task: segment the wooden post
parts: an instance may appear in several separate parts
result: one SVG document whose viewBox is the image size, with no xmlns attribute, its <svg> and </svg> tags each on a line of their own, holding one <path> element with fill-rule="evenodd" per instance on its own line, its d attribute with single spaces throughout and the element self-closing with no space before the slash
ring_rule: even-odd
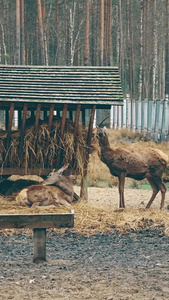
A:
<svg viewBox="0 0 169 300">
<path fill-rule="evenodd" d="M 52 124 L 54 111 L 54 104 L 51 104 L 50 106 L 49 119 L 49 131 L 51 131 Z"/>
<path fill-rule="evenodd" d="M 6 148 L 8 150 L 10 144 L 10 140 L 12 127 L 12 123 L 14 111 L 14 103 L 11 103 L 10 106 L 9 116 L 8 123 L 7 135 Z M 5 167 L 8 163 L 8 159 L 7 157 L 5 164 Z"/>
<path fill-rule="evenodd" d="M 88 152 L 87 151 L 87 156 L 84 164 L 83 171 L 84 172 L 83 176 L 81 180 L 81 186 L 80 197 L 85 198 L 83 199 L 88 200 L 87 182 L 87 169 L 89 158 L 89 150 L 87 150 Z M 96 105 L 93 105 L 93 106 L 90 118 L 89 126 L 88 131 L 87 140 L 86 142 L 87 146 L 90 146 L 91 139 L 93 128 L 94 114 L 95 116 Z"/>
<path fill-rule="evenodd" d="M 41 104 L 38 104 L 37 107 L 36 111 L 35 126 L 34 125 L 35 130 L 35 134 L 37 134 L 37 132 L 39 124 L 40 114 L 41 108 Z"/>
<path fill-rule="evenodd" d="M 44 261 L 46 261 L 46 228 L 34 228 L 33 231 L 33 241 L 34 245 L 33 256 L 33 262 Z"/>
<path fill-rule="evenodd" d="M 62 120 L 61 127 L 61 131 L 59 145 L 60 147 L 61 143 L 62 139 L 63 139 L 65 126 L 66 120 L 67 110 L 68 106 L 69 105 L 65 104 L 63 109 Z M 61 154 L 61 149 L 58 149 L 57 158 L 57 167 L 59 167 Z"/>
<path fill-rule="evenodd" d="M 23 158 L 22 154 L 23 152 L 24 136 L 25 132 L 25 126 L 27 114 L 27 110 L 28 106 L 27 103 L 25 103 L 23 109 L 23 115 L 22 124 L 20 138 L 20 142 L 19 155 L 21 163 L 22 166 Z"/>
<path fill-rule="evenodd" d="M 76 114 L 75 119 L 75 123 L 74 134 L 76 137 L 77 134 L 79 122 L 80 115 L 81 105 L 77 105 Z"/>
</svg>

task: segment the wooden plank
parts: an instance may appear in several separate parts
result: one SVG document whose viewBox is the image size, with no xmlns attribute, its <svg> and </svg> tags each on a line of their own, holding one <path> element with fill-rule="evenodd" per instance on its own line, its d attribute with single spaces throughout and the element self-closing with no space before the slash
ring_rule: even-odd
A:
<svg viewBox="0 0 169 300">
<path fill-rule="evenodd" d="M 36 168 L 26 170 L 25 168 L 21 168 L 17 167 L 19 168 L 6 168 L 0 169 L 0 175 L 5 175 L 3 176 L 10 175 L 39 175 L 37 176 L 45 175 L 43 176 L 49 175 L 50 172 L 51 174 L 52 169 L 48 169 Z"/>
<path fill-rule="evenodd" d="M 62 214 L 6 214 L 0 215 L 0 229 L 13 228 L 19 228 L 17 229 L 26 228 L 54 228 L 73 227 L 74 225 L 74 211 L 70 212 L 72 213 Z"/>
</svg>

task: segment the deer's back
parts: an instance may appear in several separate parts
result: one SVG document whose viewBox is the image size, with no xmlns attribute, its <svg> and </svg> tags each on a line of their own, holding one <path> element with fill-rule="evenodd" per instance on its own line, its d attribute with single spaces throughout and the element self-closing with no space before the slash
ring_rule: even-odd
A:
<svg viewBox="0 0 169 300">
<path fill-rule="evenodd" d="M 157 149 L 149 148 L 144 149 L 144 148 L 137 149 L 129 148 L 119 147 L 115 149 L 108 148 L 101 150 L 101 159 L 109 168 L 112 174 L 113 175 L 118 176 L 121 172 L 125 172 L 127 177 L 132 177 L 136 176 L 136 179 L 143 179 L 146 175 L 147 172 L 153 173 L 157 173 L 157 176 L 161 176 L 164 171 L 167 164 L 168 158 L 163 152 Z"/>
</svg>

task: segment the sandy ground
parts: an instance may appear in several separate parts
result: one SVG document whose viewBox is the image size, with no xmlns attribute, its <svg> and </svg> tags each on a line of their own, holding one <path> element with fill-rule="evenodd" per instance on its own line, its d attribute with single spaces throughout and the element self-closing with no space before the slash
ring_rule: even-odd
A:
<svg viewBox="0 0 169 300">
<path fill-rule="evenodd" d="M 33 300 L 44 299 L 48 300 L 53 299 L 74 300 L 72 299 L 87 300 L 133 300 L 137 299 L 142 300 L 156 300 L 169 299 L 169 255 L 169 237 L 165 236 L 164 233 L 157 229 L 152 231 L 148 230 L 142 232 L 124 235 L 117 233 L 112 233 L 107 235 L 101 234 L 97 234 L 87 237 L 77 235 L 68 231 L 64 236 L 54 232 L 47 235 L 47 262 L 36 264 L 32 263 L 33 244 L 32 237 L 22 233 L 11 236 L 0 236 L 0 299 L 16 299 Z M 110 209 L 118 207 L 118 188 L 89 188 L 89 202 L 109 205 Z M 145 207 L 151 195 L 151 190 L 125 189 L 126 207 Z M 160 194 L 155 201 L 152 207 L 159 208 L 160 204 Z M 169 203 L 169 192 L 167 192 L 165 208 Z M 75 191 L 79 192 L 79 187 L 75 187 Z"/>
<path fill-rule="evenodd" d="M 109 188 L 103 188 L 89 187 L 88 190 L 88 195 L 89 203 L 98 204 L 103 204 L 112 206 L 113 208 L 117 208 L 119 204 L 119 198 L 118 189 L 117 187 Z M 126 207 L 134 207 L 132 208 L 141 207 L 145 207 L 149 200 L 152 194 L 152 190 L 134 189 L 126 188 L 125 191 L 125 203 Z M 151 207 L 154 208 L 159 208 L 160 206 L 161 196 L 160 192 L 159 192 L 154 201 Z M 169 204 L 169 191 L 166 192 L 165 207 Z M 80 188 L 78 187 L 74 187 L 75 193 L 76 191 L 79 195 Z"/>
</svg>

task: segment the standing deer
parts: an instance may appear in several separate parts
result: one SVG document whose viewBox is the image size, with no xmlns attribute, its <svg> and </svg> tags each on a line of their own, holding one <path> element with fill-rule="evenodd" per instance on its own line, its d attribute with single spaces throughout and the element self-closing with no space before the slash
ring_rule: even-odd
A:
<svg viewBox="0 0 169 300">
<path fill-rule="evenodd" d="M 75 176 L 72 175 L 68 176 L 63 175 L 63 173 L 68 167 L 68 165 L 66 165 L 57 171 L 54 171 L 48 175 L 47 179 L 42 182 L 41 184 L 33 185 L 27 187 L 23 189 L 17 194 L 16 198 L 16 202 L 21 205 L 26 205 L 33 208 L 33 207 L 44 206 L 55 206 L 60 204 L 65 205 L 70 205 L 70 204 L 73 200 L 74 195 L 73 186 L 76 180 Z"/>
<path fill-rule="evenodd" d="M 125 177 L 129 177 L 138 180 L 142 180 L 146 177 L 149 182 L 153 191 L 152 195 L 146 207 L 149 208 L 154 200 L 158 192 L 161 191 L 161 201 L 160 210 L 164 207 L 166 188 L 162 181 L 162 176 L 164 172 L 168 162 L 168 156 L 160 150 L 151 148 L 143 149 L 127 149 L 123 147 L 110 148 L 109 140 L 104 128 L 97 127 L 97 137 L 99 141 L 99 145 L 101 149 L 100 157 L 101 161 L 105 163 L 108 167 L 112 175 L 118 177 L 119 183 L 119 193 L 120 199 L 119 208 L 125 208 L 124 195 L 124 189 Z"/>
</svg>

